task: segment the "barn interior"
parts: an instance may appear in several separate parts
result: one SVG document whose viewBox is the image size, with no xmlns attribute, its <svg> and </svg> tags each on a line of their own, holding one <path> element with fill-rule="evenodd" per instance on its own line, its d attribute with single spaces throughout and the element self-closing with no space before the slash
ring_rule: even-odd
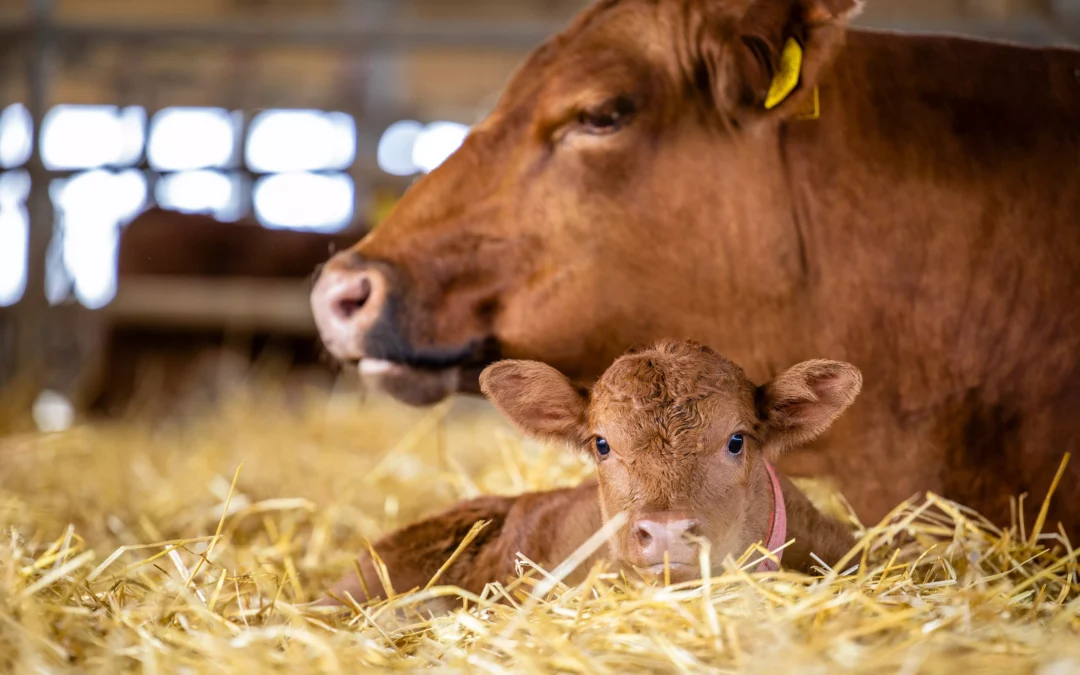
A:
<svg viewBox="0 0 1080 675">
<path fill-rule="evenodd" d="M 1080 672 L 1080 592 L 1073 553 L 1041 554 L 1034 539 L 991 537 L 968 525 L 977 517 L 943 501 L 945 517 L 901 508 L 889 524 L 856 524 L 869 558 L 882 557 L 876 582 L 861 575 L 768 588 L 739 570 L 708 588 L 679 591 L 599 584 L 586 593 L 555 588 L 556 597 L 503 608 L 479 599 L 450 619 L 394 615 L 409 602 L 329 616 L 304 609 L 379 534 L 464 497 L 570 485 L 590 473 L 586 462 L 549 447 L 522 441 L 482 400 L 461 396 L 430 410 L 413 410 L 366 390 L 355 374 L 334 364 L 320 345 L 307 298 L 319 264 L 378 227 L 413 180 L 439 166 L 490 108 L 519 61 L 590 3 L 574 0 L 0 0 L 0 665 L 15 672 L 337 670 L 446 668 L 451 670 L 596 672 L 740 670 L 757 657 L 774 658 L 777 665 L 944 672 L 973 668 L 1051 673 Z M 885 30 L 959 34 L 1038 45 L 1080 45 L 1080 0 L 868 0 L 855 25 Z M 958 572 L 952 557 L 993 549 L 984 566 Z M 906 527 L 916 539 L 890 564 L 892 535 Z M 842 498 L 821 487 L 821 502 L 847 517 Z M 756 634 L 744 625 L 750 616 L 766 616 Z"/>
</svg>

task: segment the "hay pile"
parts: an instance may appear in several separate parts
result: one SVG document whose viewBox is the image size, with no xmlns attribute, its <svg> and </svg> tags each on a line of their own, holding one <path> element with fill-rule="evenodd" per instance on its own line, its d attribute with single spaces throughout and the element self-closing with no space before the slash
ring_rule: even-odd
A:
<svg viewBox="0 0 1080 675">
<path fill-rule="evenodd" d="M 459 401 L 424 413 L 377 401 L 311 399 L 291 410 L 262 394 L 257 402 L 240 396 L 213 415 L 170 426 L 121 425 L 75 429 L 58 435 L 22 435 L 0 439 L 0 669 L 6 672 L 294 673 L 437 670 L 493 673 L 774 672 L 1035 672 L 1054 675 L 1080 671 L 1080 595 L 1075 552 L 1046 524 L 1047 534 L 996 532 L 965 508 L 933 497 L 917 506 L 903 505 L 879 528 L 857 528 L 862 540 L 850 563 L 814 579 L 784 572 L 766 577 L 747 574 L 757 555 L 728 563 L 728 572 L 700 583 L 671 587 L 645 586 L 598 570 L 580 587 L 566 588 L 523 560 L 523 579 L 468 600 L 467 609 L 432 619 L 412 610 L 422 598 L 456 591 L 437 587 L 378 605 L 336 612 L 305 607 L 350 568 L 364 540 L 460 499 L 484 492 L 512 493 L 575 483 L 592 471 L 586 462 L 560 449 L 522 443 L 481 402 Z M 843 509 L 840 499 L 818 488 L 815 497 L 828 508 Z"/>
</svg>

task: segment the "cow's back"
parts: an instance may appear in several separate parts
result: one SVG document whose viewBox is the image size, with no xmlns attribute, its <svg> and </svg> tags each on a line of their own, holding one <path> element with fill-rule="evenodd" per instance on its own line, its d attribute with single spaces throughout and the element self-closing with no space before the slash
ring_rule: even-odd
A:
<svg viewBox="0 0 1080 675">
<path fill-rule="evenodd" d="M 1080 403 L 1080 135 L 1080 51 L 1032 49 L 956 38 L 911 36 L 854 31 L 831 76 L 822 85 L 822 115 L 815 123 L 793 123 L 788 140 L 793 184 L 806 217 L 807 282 L 815 301 L 809 314 L 819 337 L 814 348 L 864 367 L 873 412 L 841 421 L 837 434 L 851 444 L 875 447 L 873 452 L 831 448 L 830 469 L 867 494 L 884 481 L 961 495 L 996 519 L 1008 521 L 1008 497 L 1024 490 L 1040 495 L 1053 476 L 1063 452 L 1075 446 L 1080 424 L 1072 412 Z M 881 452 L 891 455 L 889 476 L 879 475 Z M 819 456 L 801 468 L 814 472 L 822 468 Z M 881 502 L 868 511 L 878 516 L 891 505 Z M 879 493 L 896 495 L 895 485 Z"/>
</svg>

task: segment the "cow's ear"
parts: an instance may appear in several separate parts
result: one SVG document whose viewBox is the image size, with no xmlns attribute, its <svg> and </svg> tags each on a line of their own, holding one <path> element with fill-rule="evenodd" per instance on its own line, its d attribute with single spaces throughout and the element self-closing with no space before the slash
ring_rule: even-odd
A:
<svg viewBox="0 0 1080 675">
<path fill-rule="evenodd" d="M 813 360 L 796 365 L 757 390 L 757 402 L 758 414 L 767 430 L 768 445 L 777 452 L 808 441 L 822 434 L 856 398 L 862 387 L 862 376 L 858 369 L 848 363 L 820 360 Z"/>
<path fill-rule="evenodd" d="M 717 103 L 738 117 L 755 111 L 763 113 L 769 111 L 784 117 L 803 115 L 816 110 L 817 102 L 815 88 L 824 70 L 830 63 L 841 45 L 847 22 L 861 10 L 862 0 L 753 0 L 741 17 L 725 19 L 713 37 L 725 46 L 702 50 L 705 58 L 725 58 L 725 63 L 711 66 L 713 95 Z"/>
<path fill-rule="evenodd" d="M 587 400 L 568 378 L 552 367 L 539 362 L 507 360 L 495 363 L 484 370 L 480 377 L 481 390 L 512 423 L 528 435 L 543 440 L 560 441 L 576 445 L 584 443 L 588 439 L 587 412 Z"/>
</svg>

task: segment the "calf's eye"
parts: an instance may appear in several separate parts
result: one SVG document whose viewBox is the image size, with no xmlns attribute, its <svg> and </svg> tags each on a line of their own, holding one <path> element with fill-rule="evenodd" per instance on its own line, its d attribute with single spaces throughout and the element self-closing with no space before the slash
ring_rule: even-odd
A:
<svg viewBox="0 0 1080 675">
<path fill-rule="evenodd" d="M 595 445 L 598 455 L 602 457 L 607 456 L 610 452 L 610 448 L 608 443 L 605 438 L 598 437 L 595 441 Z"/>
<path fill-rule="evenodd" d="M 742 452 L 744 444 L 744 439 L 742 434 L 734 434 L 729 440 L 727 447 L 728 452 L 733 455 L 738 455 Z"/>
</svg>

